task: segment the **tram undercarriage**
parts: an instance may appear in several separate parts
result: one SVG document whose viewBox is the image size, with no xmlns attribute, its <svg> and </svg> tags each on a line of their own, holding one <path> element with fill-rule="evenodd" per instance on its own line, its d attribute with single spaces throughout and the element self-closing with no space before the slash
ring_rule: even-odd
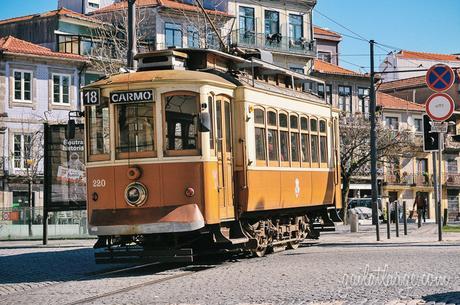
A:
<svg viewBox="0 0 460 305">
<path fill-rule="evenodd" d="M 98 241 L 94 246 L 96 263 L 133 263 L 158 261 L 159 262 L 193 262 L 197 257 L 222 253 L 246 253 L 260 258 L 267 253 L 298 248 L 301 242 L 306 239 L 318 239 L 321 231 L 334 231 L 334 225 L 331 215 L 335 214 L 334 210 L 321 207 L 315 211 L 307 213 L 287 213 L 283 210 L 283 215 L 269 216 L 268 212 L 248 214 L 240 220 L 205 226 L 204 228 L 191 232 L 117 236 L 99 236 Z"/>
</svg>

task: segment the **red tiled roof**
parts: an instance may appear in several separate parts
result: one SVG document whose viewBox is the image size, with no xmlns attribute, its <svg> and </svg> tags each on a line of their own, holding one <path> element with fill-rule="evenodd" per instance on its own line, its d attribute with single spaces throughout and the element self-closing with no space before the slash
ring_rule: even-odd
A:
<svg viewBox="0 0 460 305">
<path fill-rule="evenodd" d="M 137 0 L 135 4 L 139 7 L 153 7 L 158 6 L 166 8 L 182 10 L 191 11 L 200 11 L 199 7 L 193 5 L 180 2 L 172 0 Z M 102 8 L 91 13 L 92 14 L 99 14 L 111 12 L 126 9 L 128 5 L 127 1 L 125 0 L 113 4 Z M 206 9 L 206 13 L 217 15 L 230 16 L 228 13 L 220 11 Z"/>
<path fill-rule="evenodd" d="M 428 60 L 445 61 L 460 61 L 460 56 L 458 55 L 442 54 L 430 53 L 418 52 L 403 50 L 397 53 L 397 57 L 416 59 Z"/>
<path fill-rule="evenodd" d="M 66 59 L 70 59 L 78 61 L 86 61 L 86 59 L 80 55 L 63 53 L 55 52 L 45 47 L 40 46 L 26 41 L 18 39 L 12 36 L 8 36 L 0 38 L 0 51 L 7 53 L 21 54 L 26 55 L 33 55 L 45 57 L 61 58 Z"/>
<path fill-rule="evenodd" d="M 341 39 L 342 37 L 341 35 L 328 29 L 319 27 L 318 26 L 314 26 L 314 35 L 319 35 L 330 36 L 332 37 Z"/>
<path fill-rule="evenodd" d="M 314 66 L 313 70 L 320 73 L 341 75 L 352 76 L 367 77 L 367 75 L 363 74 L 350 70 L 341 67 L 315 58 L 314 62 Z"/>
<path fill-rule="evenodd" d="M 408 88 L 421 87 L 426 86 L 425 80 L 425 76 L 423 75 L 424 76 L 420 76 L 403 79 L 386 82 L 380 84 L 379 86 L 379 90 L 383 91 L 387 91 L 391 90 Z"/>
<path fill-rule="evenodd" d="M 97 20 L 79 13 L 73 11 L 65 8 L 60 8 L 60 9 L 49 11 L 48 12 L 40 13 L 24 16 L 18 17 L 2 20 L 0 20 L 0 24 L 5 24 L 31 20 L 37 18 L 43 18 L 50 17 L 58 15 L 60 16 L 64 16 L 73 17 L 78 19 L 82 19 L 93 22 L 97 21 Z"/>
<path fill-rule="evenodd" d="M 390 95 L 385 93 L 379 92 L 377 92 L 377 105 L 378 105 L 385 109 L 404 110 L 419 111 L 423 111 L 425 110 L 425 106 L 423 104 L 419 104 L 411 102 L 407 100 Z"/>
</svg>

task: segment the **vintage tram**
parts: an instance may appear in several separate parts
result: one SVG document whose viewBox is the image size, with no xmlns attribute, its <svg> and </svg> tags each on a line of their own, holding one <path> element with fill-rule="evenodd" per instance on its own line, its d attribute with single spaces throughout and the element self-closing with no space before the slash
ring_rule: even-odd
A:
<svg viewBox="0 0 460 305">
<path fill-rule="evenodd" d="M 139 66 L 138 72 L 116 74 L 100 80 L 84 88 L 87 165 L 87 185 L 89 233 L 98 236 L 95 255 L 98 263 L 136 260 L 191 261 L 197 253 L 221 251 L 247 251 L 261 257 L 269 249 L 282 247 L 295 248 L 303 238 L 318 238 L 319 231 L 334 228 L 330 217 L 341 204 L 338 128 L 339 112 L 317 95 L 304 90 L 304 83 L 313 79 L 255 58 L 247 59 L 214 50 L 176 49 L 137 55 Z"/>
</svg>

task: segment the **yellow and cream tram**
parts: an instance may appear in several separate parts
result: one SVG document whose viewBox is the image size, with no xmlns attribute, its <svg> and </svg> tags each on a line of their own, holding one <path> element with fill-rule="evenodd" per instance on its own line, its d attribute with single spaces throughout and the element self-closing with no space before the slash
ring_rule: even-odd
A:
<svg viewBox="0 0 460 305">
<path fill-rule="evenodd" d="M 138 55 L 139 68 L 137 72 L 114 75 L 98 81 L 84 88 L 87 160 L 89 232 L 98 236 L 96 258 L 97 262 L 112 262 L 133 259 L 174 260 L 192 260 L 194 254 L 206 251 L 245 250 L 261 256 L 272 247 L 296 247 L 302 239 L 318 237 L 318 230 L 332 225 L 329 215 L 330 209 L 341 208 L 340 176 L 338 144 L 338 111 L 317 96 L 301 89 L 307 77 L 256 59 L 248 60 L 216 51 L 183 49 L 162 51 Z"/>
</svg>

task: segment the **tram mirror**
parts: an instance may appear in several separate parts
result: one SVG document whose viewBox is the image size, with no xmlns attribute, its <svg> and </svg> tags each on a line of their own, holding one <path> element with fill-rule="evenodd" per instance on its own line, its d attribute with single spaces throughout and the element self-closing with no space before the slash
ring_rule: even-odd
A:
<svg viewBox="0 0 460 305">
<path fill-rule="evenodd" d="M 209 113 L 200 113 L 199 117 L 200 121 L 200 129 L 199 127 L 200 132 L 209 132 L 211 129 L 211 121 Z"/>
<path fill-rule="evenodd" d="M 75 120 L 68 120 L 68 122 L 66 136 L 67 139 L 71 139 L 75 138 L 76 126 Z"/>
</svg>

